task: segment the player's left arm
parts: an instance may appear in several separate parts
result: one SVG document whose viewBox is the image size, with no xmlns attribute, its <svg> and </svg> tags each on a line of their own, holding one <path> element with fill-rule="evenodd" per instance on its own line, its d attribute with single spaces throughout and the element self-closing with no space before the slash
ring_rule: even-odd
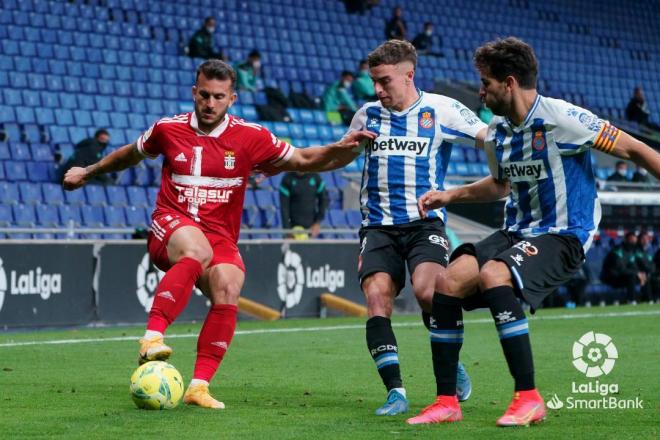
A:
<svg viewBox="0 0 660 440">
<path fill-rule="evenodd" d="M 351 162 L 359 155 L 361 150 L 360 143 L 376 139 L 376 134 L 365 130 L 349 133 L 338 142 L 324 146 L 303 148 L 296 148 L 288 161 L 277 167 L 283 171 L 321 172 L 340 168 Z"/>
<path fill-rule="evenodd" d="M 626 160 L 630 160 L 649 171 L 653 175 L 660 180 L 660 153 L 655 150 L 646 144 L 636 139 L 623 131 L 619 130 L 613 142 L 605 143 L 596 141 L 593 147 L 613 156 Z"/>
</svg>

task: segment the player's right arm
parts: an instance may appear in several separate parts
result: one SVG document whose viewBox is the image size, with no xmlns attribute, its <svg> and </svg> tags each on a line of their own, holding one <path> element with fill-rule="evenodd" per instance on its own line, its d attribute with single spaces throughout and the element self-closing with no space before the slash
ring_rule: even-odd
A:
<svg viewBox="0 0 660 440">
<path fill-rule="evenodd" d="M 109 154 L 96 163 L 85 167 L 73 167 L 66 172 L 63 181 L 63 186 L 65 190 L 74 190 L 83 186 L 92 178 L 99 175 L 123 170 L 136 165 L 143 160 L 145 156 L 138 150 L 137 142 L 122 147 Z"/>
<path fill-rule="evenodd" d="M 420 197 L 418 201 L 418 209 L 421 217 L 426 219 L 428 211 L 441 208 L 450 204 L 459 203 L 490 202 L 499 200 L 507 196 L 510 192 L 511 188 L 508 180 L 496 180 L 493 176 L 489 176 L 468 185 L 464 185 L 444 191 L 429 191 Z"/>
</svg>

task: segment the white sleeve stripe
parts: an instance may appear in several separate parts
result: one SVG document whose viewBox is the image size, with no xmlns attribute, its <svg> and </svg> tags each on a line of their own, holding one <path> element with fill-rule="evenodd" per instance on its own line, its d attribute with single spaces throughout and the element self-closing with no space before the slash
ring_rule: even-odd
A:
<svg viewBox="0 0 660 440">
<path fill-rule="evenodd" d="M 289 161 L 293 155 L 296 148 L 292 146 L 289 144 L 287 144 L 288 149 L 287 147 L 285 154 L 280 156 L 276 161 L 272 162 L 273 165 L 278 167 Z"/>
<path fill-rule="evenodd" d="M 152 155 L 147 152 L 144 148 L 143 141 L 143 135 L 142 135 L 137 139 L 136 143 L 138 151 L 143 157 L 154 159 L 158 157 L 158 155 Z"/>
</svg>

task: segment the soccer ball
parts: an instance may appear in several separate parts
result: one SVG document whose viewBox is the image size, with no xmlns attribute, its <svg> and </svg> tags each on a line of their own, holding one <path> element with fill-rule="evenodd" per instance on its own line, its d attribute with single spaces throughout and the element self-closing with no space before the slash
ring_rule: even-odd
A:
<svg viewBox="0 0 660 440">
<path fill-rule="evenodd" d="M 130 391 L 132 399 L 138 408 L 153 410 L 158 409 L 172 409 L 176 407 L 184 394 L 182 375 L 171 365 L 162 361 L 152 361 L 144 364 L 137 368 L 131 377 Z"/>
</svg>

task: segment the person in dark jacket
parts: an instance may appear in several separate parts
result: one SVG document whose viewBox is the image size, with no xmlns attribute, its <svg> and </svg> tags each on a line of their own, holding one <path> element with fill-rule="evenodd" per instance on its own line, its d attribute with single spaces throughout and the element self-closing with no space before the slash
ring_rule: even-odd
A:
<svg viewBox="0 0 660 440">
<path fill-rule="evenodd" d="M 287 172 L 284 176 L 279 187 L 282 222 L 282 227 L 288 229 L 299 227 L 310 229 L 311 237 L 316 238 L 320 232 L 320 224 L 324 217 L 328 204 L 328 198 L 325 183 L 318 173 Z"/>
<path fill-rule="evenodd" d="M 101 127 L 95 133 L 93 138 L 86 138 L 75 145 L 73 154 L 59 170 L 61 179 L 69 168 L 76 167 L 86 167 L 99 161 L 110 141 L 110 135 L 107 129 Z M 90 184 L 106 184 L 114 182 L 114 179 L 109 175 L 99 175 L 90 180 Z"/>
<path fill-rule="evenodd" d="M 393 39 L 406 40 L 406 33 L 407 29 L 406 24 L 402 17 L 403 13 L 401 7 L 398 6 L 393 9 L 393 14 L 391 18 L 386 23 L 385 31 L 386 39 Z"/>
<path fill-rule="evenodd" d="M 189 42 L 188 47 L 188 56 L 195 58 L 212 59 L 220 59 L 226 62 L 226 57 L 221 49 L 215 47 L 213 36 L 216 28 L 216 22 L 214 17 L 210 16 L 205 19 L 203 26 L 194 33 Z"/>
<path fill-rule="evenodd" d="M 640 269 L 638 262 L 638 254 L 637 237 L 635 233 L 631 231 L 625 234 L 623 243 L 612 248 L 603 261 L 603 265 L 601 273 L 601 281 L 610 286 L 616 288 L 626 288 L 626 300 L 632 304 L 636 304 L 638 297 L 637 290 L 637 286 L 643 286 L 647 284 L 647 276 L 645 272 Z"/>
<path fill-rule="evenodd" d="M 655 291 L 660 286 L 656 286 L 654 282 L 654 276 L 656 269 L 654 258 L 651 247 L 652 235 L 647 231 L 642 230 L 638 235 L 637 240 L 636 258 L 638 268 L 645 275 L 647 282 L 641 286 L 640 293 L 641 299 L 651 301 L 655 299 Z"/>
</svg>

